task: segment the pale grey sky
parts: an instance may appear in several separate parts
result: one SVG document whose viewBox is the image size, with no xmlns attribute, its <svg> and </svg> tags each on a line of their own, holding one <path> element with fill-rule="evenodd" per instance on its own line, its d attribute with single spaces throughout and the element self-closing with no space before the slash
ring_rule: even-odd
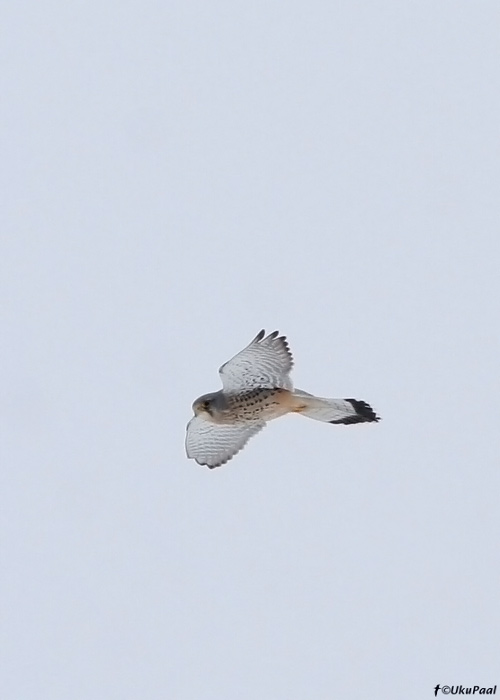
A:
<svg viewBox="0 0 500 700">
<path fill-rule="evenodd" d="M 439 684 L 500 685 L 499 349 L 500 9 L 497 1 L 223 2 L 180 1 L 72 2 L 26 0 L 3 8 L 1 49 L 2 131 L 1 289 L 2 311 L 1 608 L 0 697 L 4 700 L 368 700 L 422 700 Z M 218 368 L 264 327 L 287 334 L 296 362 L 293 377 L 298 387 L 325 396 L 352 396 L 369 401 L 384 418 L 380 424 L 338 428 L 293 416 L 274 422 L 227 466 L 211 472 L 184 458 L 184 431 L 195 396 L 219 388 Z"/>
</svg>

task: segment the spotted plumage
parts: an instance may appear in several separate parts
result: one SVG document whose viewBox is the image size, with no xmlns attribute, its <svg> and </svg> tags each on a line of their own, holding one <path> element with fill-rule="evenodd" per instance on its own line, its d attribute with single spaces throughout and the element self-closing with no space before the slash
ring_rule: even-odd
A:
<svg viewBox="0 0 500 700">
<path fill-rule="evenodd" d="M 193 404 L 194 417 L 188 422 L 186 438 L 186 450 L 188 458 L 193 458 L 200 464 L 213 468 L 224 464 L 243 448 L 249 438 L 261 430 L 268 421 L 289 413 L 298 413 L 320 421 L 346 425 L 364 422 L 375 422 L 380 419 L 366 402 L 353 399 L 323 399 L 294 388 L 289 374 L 293 365 L 293 359 L 285 337 L 275 331 L 266 337 L 263 329 L 247 347 L 226 363 L 219 370 L 223 387 L 221 391 L 201 396 Z"/>
</svg>

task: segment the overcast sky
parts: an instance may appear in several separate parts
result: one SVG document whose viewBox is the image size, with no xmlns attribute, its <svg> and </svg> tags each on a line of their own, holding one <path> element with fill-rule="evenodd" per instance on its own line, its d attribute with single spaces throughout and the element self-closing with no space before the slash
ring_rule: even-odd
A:
<svg viewBox="0 0 500 700">
<path fill-rule="evenodd" d="M 497 0 L 313 2 L 165 0 L 25 1 L 3 7 L 1 56 L 1 278 L 2 334 L 0 515 L 2 638 L 0 684 L 1 700 L 419 700 L 433 697 L 435 684 L 500 685 L 499 347 L 500 289 L 500 8 Z M 213 472 L 185 459 L 184 428 L 197 395 L 219 389 L 218 367 L 250 341 L 261 328 L 286 334 L 295 357 L 294 382 L 306 392 L 367 400 L 384 419 L 378 425 L 332 426 L 290 415 L 272 423 L 228 464 Z"/>
</svg>

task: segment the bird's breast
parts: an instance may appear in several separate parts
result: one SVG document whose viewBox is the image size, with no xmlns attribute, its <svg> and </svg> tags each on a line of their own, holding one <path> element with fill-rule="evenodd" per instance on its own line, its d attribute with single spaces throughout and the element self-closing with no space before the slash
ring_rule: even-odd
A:
<svg viewBox="0 0 500 700">
<path fill-rule="evenodd" d="M 259 388 L 227 396 L 227 411 L 225 412 L 229 421 L 268 420 L 278 417 L 287 413 L 291 410 L 291 394 L 288 390 L 277 388 Z"/>
</svg>

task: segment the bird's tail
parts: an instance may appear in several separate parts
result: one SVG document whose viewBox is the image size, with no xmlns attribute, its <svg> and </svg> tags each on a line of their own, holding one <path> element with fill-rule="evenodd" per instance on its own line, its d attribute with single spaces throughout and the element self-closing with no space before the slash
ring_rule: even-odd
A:
<svg viewBox="0 0 500 700">
<path fill-rule="evenodd" d="M 320 398 L 299 390 L 295 390 L 293 395 L 296 405 L 294 411 L 315 420 L 337 424 L 353 424 L 365 422 L 376 422 L 380 420 L 372 408 L 368 403 L 351 398 L 347 399 L 338 399 Z"/>
</svg>

